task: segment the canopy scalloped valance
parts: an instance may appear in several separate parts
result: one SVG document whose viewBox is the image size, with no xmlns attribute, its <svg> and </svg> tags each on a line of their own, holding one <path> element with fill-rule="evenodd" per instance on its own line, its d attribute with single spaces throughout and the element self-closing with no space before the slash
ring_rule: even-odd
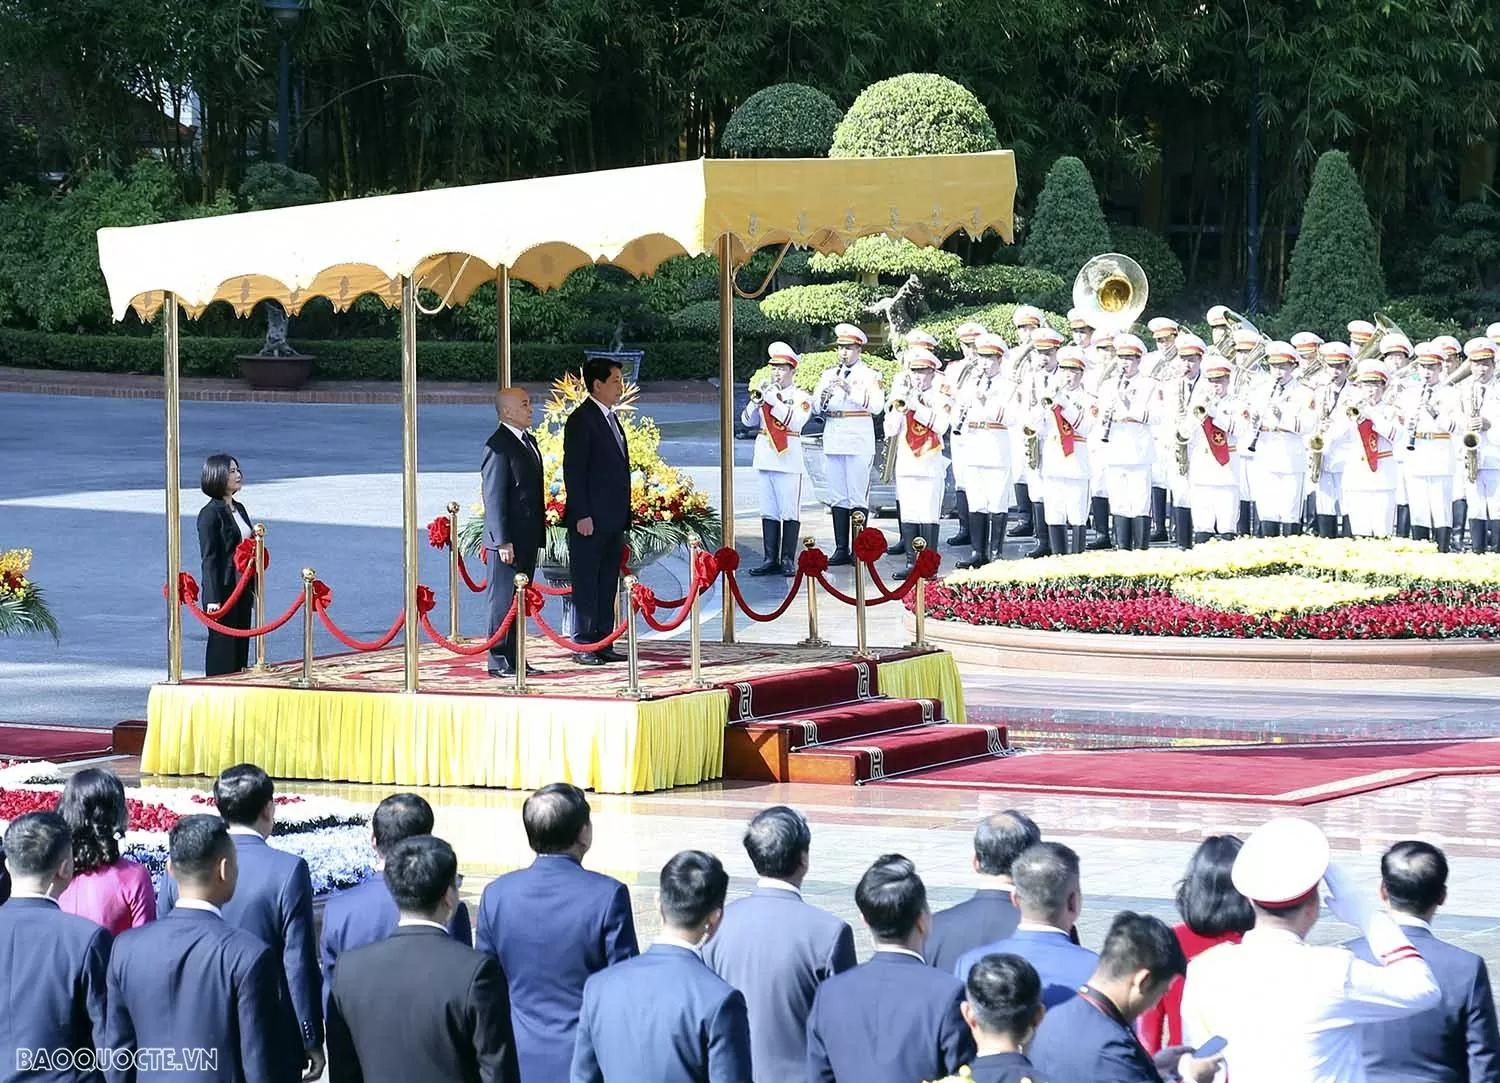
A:
<svg viewBox="0 0 1500 1083">
<path fill-rule="evenodd" d="M 97 232 L 100 260 L 116 321 L 132 309 L 149 321 L 172 292 L 190 317 L 223 300 L 243 315 L 264 299 L 275 299 L 293 314 L 314 297 L 325 297 L 341 310 L 366 292 L 399 306 L 403 276 L 437 295 L 444 304 L 460 304 L 505 266 L 511 276 L 545 289 L 559 285 L 571 271 L 591 263 L 610 263 L 640 277 L 671 257 L 715 252 L 720 238 L 728 234 L 736 264 L 761 247 L 789 241 L 822 252 L 840 252 L 856 237 L 883 233 L 934 246 L 959 229 L 976 236 L 991 228 L 1012 241 L 1016 170 L 1011 151 L 897 158 L 724 160 L 693 161 L 359 199 Z"/>
</svg>

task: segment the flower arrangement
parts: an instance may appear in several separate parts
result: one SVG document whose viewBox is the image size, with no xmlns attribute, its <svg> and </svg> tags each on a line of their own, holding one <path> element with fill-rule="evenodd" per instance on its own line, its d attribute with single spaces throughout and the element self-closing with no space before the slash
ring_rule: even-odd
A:
<svg viewBox="0 0 1500 1083">
<path fill-rule="evenodd" d="M 14 549 L 0 552 L 0 635 L 16 635 L 49 633 L 56 641 L 59 637 L 59 625 L 45 603 L 42 591 L 29 576 L 32 554 L 30 549 Z"/>
<path fill-rule="evenodd" d="M 633 522 L 627 534 L 630 568 L 637 570 L 686 545 L 690 534 L 696 533 L 710 551 L 719 545 L 721 533 L 717 512 L 703 492 L 696 490 L 690 478 L 661 459 L 659 452 L 661 435 L 653 419 L 637 415 L 638 387 L 628 383 L 615 410 L 625 432 L 632 466 L 631 491 Z M 543 462 L 547 531 L 541 565 L 568 566 L 566 530 L 563 525 L 567 496 L 563 481 L 563 431 L 568 416 L 589 397 L 580 374 L 570 373 L 556 381 L 534 434 Z M 483 503 L 472 505 L 470 517 L 461 525 L 459 544 L 464 555 L 477 556 L 483 539 Z"/>
<path fill-rule="evenodd" d="M 928 615 L 936 619 L 1033 629 L 1137 635 L 1295 639 L 1492 638 L 1500 635 L 1500 556 L 1439 554 L 1431 543 L 1400 540 L 1295 538 L 1219 541 L 1190 550 L 1114 551 L 1000 563 L 955 573 L 927 589 Z"/>
</svg>

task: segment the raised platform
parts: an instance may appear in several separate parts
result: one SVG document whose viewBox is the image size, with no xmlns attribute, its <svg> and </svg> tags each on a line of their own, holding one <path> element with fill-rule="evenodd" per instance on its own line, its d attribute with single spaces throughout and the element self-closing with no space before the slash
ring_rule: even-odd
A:
<svg viewBox="0 0 1500 1083">
<path fill-rule="evenodd" d="M 483 659 L 461 658 L 429 645 L 422 653 L 421 692 L 404 693 L 401 649 L 317 659 L 312 689 L 296 687 L 300 663 L 283 663 L 258 672 L 156 685 L 150 695 L 141 770 L 166 775 L 212 775 L 237 762 L 257 762 L 275 777 L 404 785 L 501 787 L 528 789 L 560 780 L 606 793 L 640 793 L 724 777 L 726 728 L 741 705 L 767 700 L 779 685 L 827 690 L 828 696 L 860 674 L 890 697 L 933 699 L 946 709 L 936 717 L 963 720 L 962 694 L 953 657 L 943 652 L 886 651 L 869 660 L 851 660 L 847 648 L 805 648 L 776 644 L 704 644 L 702 673 L 707 689 L 691 686 L 687 643 L 651 640 L 639 647 L 641 699 L 626 698 L 627 666 L 581 667 L 553 646 L 532 641 L 527 656 L 539 670 L 525 696 L 486 674 Z"/>
</svg>

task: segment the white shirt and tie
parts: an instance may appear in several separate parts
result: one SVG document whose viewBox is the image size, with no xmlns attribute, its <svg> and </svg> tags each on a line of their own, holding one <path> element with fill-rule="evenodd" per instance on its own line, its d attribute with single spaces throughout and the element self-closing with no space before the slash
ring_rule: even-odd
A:
<svg viewBox="0 0 1500 1083">
<path fill-rule="evenodd" d="M 597 399 L 590 396 L 591 399 L 605 415 L 612 433 L 622 456 L 628 460 L 628 453 L 623 429 L 613 408 L 605 405 Z"/>
</svg>

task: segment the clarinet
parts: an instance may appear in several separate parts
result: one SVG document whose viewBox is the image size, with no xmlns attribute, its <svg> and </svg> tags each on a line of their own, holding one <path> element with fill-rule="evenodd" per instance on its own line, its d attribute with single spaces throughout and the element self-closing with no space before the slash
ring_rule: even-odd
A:
<svg viewBox="0 0 1500 1083">
<path fill-rule="evenodd" d="M 1109 443 L 1116 407 L 1126 408 L 1125 403 L 1125 397 L 1130 381 L 1130 377 L 1126 376 L 1121 378 L 1115 397 L 1105 415 L 1101 429 L 1100 444 Z"/>
<path fill-rule="evenodd" d="M 1413 415 L 1408 427 L 1407 452 L 1414 451 L 1416 447 L 1416 441 L 1420 418 L 1420 410 L 1413 410 Z M 1432 395 L 1432 387 L 1428 386 L 1424 388 L 1421 400 L 1421 408 L 1429 407 Z"/>
</svg>

